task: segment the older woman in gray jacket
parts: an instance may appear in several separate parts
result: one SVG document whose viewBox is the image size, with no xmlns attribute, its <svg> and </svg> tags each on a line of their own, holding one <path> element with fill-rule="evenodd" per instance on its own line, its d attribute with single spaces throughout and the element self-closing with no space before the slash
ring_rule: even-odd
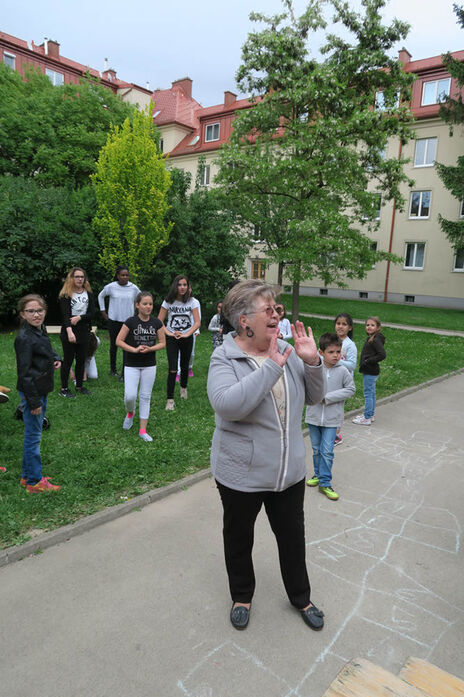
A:
<svg viewBox="0 0 464 697">
<path fill-rule="evenodd" d="M 310 601 L 310 586 L 305 559 L 304 513 L 303 507 L 306 469 L 301 419 L 304 404 L 318 403 L 325 395 L 324 373 L 310 327 L 307 332 L 300 321 L 292 328 L 294 349 L 279 338 L 279 319 L 272 287 L 259 280 L 248 280 L 238 284 L 230 290 L 224 302 L 223 312 L 236 331 L 224 337 L 224 343 L 213 352 L 208 377 L 208 396 L 215 412 L 216 426 L 212 443 L 211 464 L 224 509 L 223 529 L 225 558 L 233 604 L 229 618 L 236 629 L 244 629 L 248 624 L 255 583 L 252 556 L 255 521 L 263 503 L 278 545 L 281 573 L 289 600 L 301 613 L 304 621 L 314 630 L 323 628 L 323 614 Z"/>
</svg>

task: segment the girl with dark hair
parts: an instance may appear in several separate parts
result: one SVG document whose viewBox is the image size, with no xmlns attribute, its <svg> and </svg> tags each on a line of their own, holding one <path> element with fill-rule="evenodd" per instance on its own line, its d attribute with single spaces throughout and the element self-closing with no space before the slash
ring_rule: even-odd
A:
<svg viewBox="0 0 464 697">
<path fill-rule="evenodd" d="M 162 304 L 158 317 L 163 324 L 167 316 L 166 332 L 166 346 L 169 369 L 167 381 L 167 397 L 166 410 L 171 411 L 175 409 L 174 394 L 176 380 L 178 355 L 180 352 L 180 399 L 187 399 L 187 390 L 189 361 L 193 344 L 193 335 L 200 326 L 199 303 L 195 298 L 191 297 L 189 290 L 190 284 L 186 276 L 178 274 L 173 281 L 166 297 Z"/>
<path fill-rule="evenodd" d="M 67 398 L 72 398 L 76 395 L 68 389 L 69 374 L 74 358 L 75 360 L 76 392 L 85 395 L 91 394 L 89 390 L 83 386 L 84 371 L 90 337 L 91 323 L 95 308 L 93 294 L 85 272 L 81 267 L 72 267 L 59 294 L 60 307 L 63 321 L 60 336 L 63 348 L 63 361 L 61 365 L 61 388 L 58 395 Z"/>
<path fill-rule="evenodd" d="M 120 265 L 116 269 L 113 282 L 106 285 L 98 295 L 99 308 L 104 319 L 108 321 L 108 326 L 110 341 L 110 374 L 115 377 L 118 377 L 116 360 L 117 356 L 117 352 L 116 339 L 126 318 L 133 314 L 133 311 L 135 299 L 140 290 L 137 286 L 129 280 L 129 272 L 128 267 L 124 265 Z M 109 303 L 108 314 L 105 309 L 105 298 L 109 296 Z M 124 373 L 124 351 L 123 354 L 123 364 L 121 372 L 121 380 L 123 379 Z"/>
<path fill-rule="evenodd" d="M 353 419 L 353 423 L 360 425 L 371 425 L 375 420 L 376 392 L 376 382 L 380 373 L 379 363 L 386 358 L 386 352 L 384 346 L 385 342 L 385 338 L 381 331 L 381 323 L 379 318 L 375 316 L 371 316 L 366 321 L 366 328 L 367 339 L 362 349 L 360 361 L 359 370 L 363 377 L 363 391 L 365 403 L 364 413 L 358 415 Z"/>
<path fill-rule="evenodd" d="M 151 394 L 156 375 L 156 352 L 165 347 L 165 331 L 162 322 L 151 315 L 153 308 L 153 295 L 148 292 L 141 292 L 136 296 L 135 307 L 135 314 L 125 320 L 116 340 L 117 345 L 125 352 L 124 382 L 125 388 L 124 401 L 126 412 L 126 416 L 123 423 L 123 429 L 128 430 L 132 428 L 138 389 L 140 385 L 139 396 L 139 414 L 140 420 L 139 437 L 146 442 L 150 442 L 154 439 L 146 432 L 150 409 Z"/>
<path fill-rule="evenodd" d="M 54 492 L 60 490 L 59 486 L 51 484 L 47 477 L 43 477 L 40 449 L 42 430 L 47 408 L 47 394 L 53 390 L 53 381 L 54 371 L 60 367 L 60 357 L 52 348 L 44 323 L 47 307 L 41 295 L 29 294 L 20 299 L 18 309 L 21 320 L 21 327 L 14 343 L 16 355 L 18 378 L 17 387 L 21 403 L 22 416 L 24 423 L 24 435 L 21 482 L 28 493 Z"/>
</svg>

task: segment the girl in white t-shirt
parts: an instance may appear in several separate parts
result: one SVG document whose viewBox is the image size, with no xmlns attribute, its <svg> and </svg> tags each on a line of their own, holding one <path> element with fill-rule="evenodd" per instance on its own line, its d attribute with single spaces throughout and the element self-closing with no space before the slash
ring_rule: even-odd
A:
<svg viewBox="0 0 464 697">
<path fill-rule="evenodd" d="M 175 410 L 174 394 L 176 380 L 178 355 L 180 352 L 180 399 L 187 399 L 188 369 L 193 343 L 193 335 L 200 326 L 199 302 L 189 294 L 189 281 L 185 275 L 179 275 L 173 280 L 170 290 L 162 304 L 158 317 L 163 324 L 167 318 L 165 331 L 166 337 L 166 348 L 169 368 L 167 382 L 167 397 L 166 410 Z"/>
<path fill-rule="evenodd" d="M 353 374 L 356 367 L 357 359 L 357 347 L 353 340 L 353 319 L 348 313 L 342 312 L 335 317 L 335 330 L 338 336 L 342 341 L 342 349 L 341 358 L 339 362 L 343 365 Z M 334 445 L 337 445 L 341 443 L 343 439 L 341 433 L 341 426 L 339 429 L 338 427 Z"/>
</svg>

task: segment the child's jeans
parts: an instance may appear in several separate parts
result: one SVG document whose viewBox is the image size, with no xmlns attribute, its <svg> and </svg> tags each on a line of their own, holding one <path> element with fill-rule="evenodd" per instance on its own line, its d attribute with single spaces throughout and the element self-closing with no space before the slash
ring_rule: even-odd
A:
<svg viewBox="0 0 464 697">
<path fill-rule="evenodd" d="M 47 399 L 46 395 L 41 397 L 41 413 L 37 415 L 32 415 L 24 394 L 20 391 L 18 391 L 21 400 L 20 407 L 23 411 L 24 431 L 23 453 L 22 464 L 22 478 L 26 479 L 27 484 L 34 485 L 42 479 L 42 466 L 40 450 L 43 420 L 46 415 Z"/>
<path fill-rule="evenodd" d="M 370 418 L 374 415 L 376 403 L 376 382 L 379 376 L 377 375 L 371 375 L 363 374 L 363 391 L 365 403 L 364 416 L 366 419 Z"/>
<path fill-rule="evenodd" d="M 313 454 L 314 475 L 319 478 L 319 486 L 326 487 L 331 487 L 334 444 L 337 427 L 327 427 L 308 424 Z"/>
</svg>

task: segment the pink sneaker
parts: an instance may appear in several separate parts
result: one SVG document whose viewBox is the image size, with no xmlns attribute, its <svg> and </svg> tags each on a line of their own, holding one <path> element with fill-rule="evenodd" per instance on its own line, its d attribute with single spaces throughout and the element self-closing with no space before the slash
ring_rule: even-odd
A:
<svg viewBox="0 0 464 697">
<path fill-rule="evenodd" d="M 177 384 L 180 380 L 180 376 L 179 373 L 177 373 L 176 378 L 176 382 Z"/>
<path fill-rule="evenodd" d="M 188 373 L 188 377 L 190 378 L 194 377 L 193 370 L 191 369 L 189 369 Z"/>
<path fill-rule="evenodd" d="M 0 472 L 6 472 L 6 468 L 2 466 L 0 468 Z"/>
<path fill-rule="evenodd" d="M 33 493 L 54 492 L 60 490 L 61 486 L 51 484 L 45 476 L 41 480 L 34 485 L 26 485 L 26 491 L 29 493 Z"/>
</svg>

